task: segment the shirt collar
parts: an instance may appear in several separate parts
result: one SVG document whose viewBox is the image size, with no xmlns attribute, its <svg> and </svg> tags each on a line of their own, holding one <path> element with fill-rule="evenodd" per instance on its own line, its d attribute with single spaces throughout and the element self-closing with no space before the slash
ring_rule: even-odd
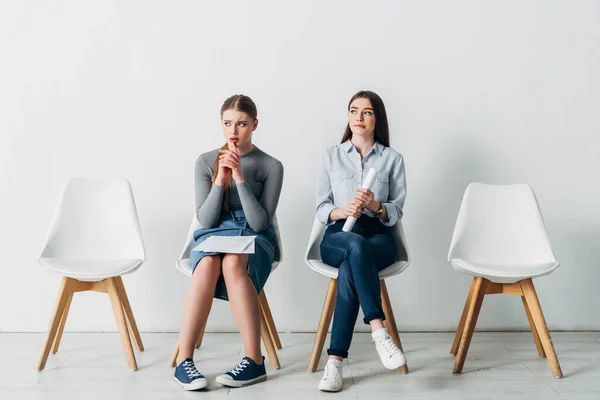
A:
<svg viewBox="0 0 600 400">
<path fill-rule="evenodd" d="M 367 155 L 365 155 L 365 157 L 373 152 L 378 155 L 381 155 L 383 151 L 384 147 L 381 143 L 375 141 L 374 145 Z M 354 146 L 351 142 L 349 138 L 348 140 L 342 143 L 341 147 L 346 153 L 350 153 L 352 151 L 356 151 L 356 150 Z"/>
<path fill-rule="evenodd" d="M 354 147 L 349 139 L 348 140 L 344 142 L 340 145 L 343 150 L 347 153 L 348 153 L 355 148 Z"/>
</svg>

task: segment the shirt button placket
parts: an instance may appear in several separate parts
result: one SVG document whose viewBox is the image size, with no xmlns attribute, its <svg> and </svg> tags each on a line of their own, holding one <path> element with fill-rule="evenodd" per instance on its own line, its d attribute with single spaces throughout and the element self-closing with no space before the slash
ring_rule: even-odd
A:
<svg viewBox="0 0 600 400">
<path fill-rule="evenodd" d="M 355 181 L 355 190 L 358 190 L 362 185 L 363 176 L 362 171 L 363 173 L 363 166 L 361 158 L 360 160 L 360 156 L 357 151 L 357 153 L 356 153 L 358 164 L 358 176 L 356 180 Z"/>
</svg>

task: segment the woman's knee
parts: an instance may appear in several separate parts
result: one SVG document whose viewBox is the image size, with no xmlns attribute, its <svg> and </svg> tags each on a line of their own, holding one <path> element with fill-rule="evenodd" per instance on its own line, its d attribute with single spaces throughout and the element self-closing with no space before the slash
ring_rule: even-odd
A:
<svg viewBox="0 0 600 400">
<path fill-rule="evenodd" d="M 222 264 L 222 269 L 223 275 L 226 281 L 230 279 L 234 279 L 243 275 L 246 274 L 248 259 L 248 255 L 242 254 L 227 254 L 223 257 Z"/>
<path fill-rule="evenodd" d="M 201 259 L 197 264 L 195 268 L 193 273 L 193 277 L 197 276 L 197 277 L 205 279 L 208 278 L 212 278 L 217 279 L 221 273 L 221 256 L 215 255 L 217 256 L 206 256 Z"/>
<path fill-rule="evenodd" d="M 357 234 L 352 234 L 347 236 L 347 251 L 354 254 L 363 255 L 370 252 L 369 245 L 368 241 L 362 236 Z"/>
</svg>

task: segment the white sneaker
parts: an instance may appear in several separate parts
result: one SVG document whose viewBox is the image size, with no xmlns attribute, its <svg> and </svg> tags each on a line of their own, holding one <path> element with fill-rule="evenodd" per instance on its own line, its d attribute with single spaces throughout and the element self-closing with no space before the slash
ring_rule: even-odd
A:
<svg viewBox="0 0 600 400">
<path fill-rule="evenodd" d="M 376 349 L 384 366 L 388 369 L 396 369 L 406 364 L 407 360 L 403 353 L 396 345 L 391 337 L 388 333 L 386 328 L 382 328 L 372 333 L 373 343 L 375 341 Z"/>
<path fill-rule="evenodd" d="M 338 392 L 342 389 L 343 385 L 343 379 L 342 370 L 343 362 L 339 360 L 333 359 L 329 359 L 325 367 L 324 374 L 319 384 L 319 390 L 327 392 Z"/>
</svg>

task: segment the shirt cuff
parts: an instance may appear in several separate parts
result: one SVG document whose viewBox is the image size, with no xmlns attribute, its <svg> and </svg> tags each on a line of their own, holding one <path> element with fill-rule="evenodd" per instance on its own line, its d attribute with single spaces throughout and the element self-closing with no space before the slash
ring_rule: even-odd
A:
<svg viewBox="0 0 600 400">
<path fill-rule="evenodd" d="M 332 203 L 325 203 L 318 209 L 316 215 L 320 222 L 326 225 L 332 225 L 336 222 L 329 219 L 330 212 L 336 208 Z"/>
<path fill-rule="evenodd" d="M 384 226 L 391 227 L 395 225 L 399 220 L 402 217 L 401 212 L 395 204 L 391 203 L 382 203 L 383 207 L 385 207 L 388 220 L 387 221 L 381 220 L 381 222 Z"/>
</svg>

